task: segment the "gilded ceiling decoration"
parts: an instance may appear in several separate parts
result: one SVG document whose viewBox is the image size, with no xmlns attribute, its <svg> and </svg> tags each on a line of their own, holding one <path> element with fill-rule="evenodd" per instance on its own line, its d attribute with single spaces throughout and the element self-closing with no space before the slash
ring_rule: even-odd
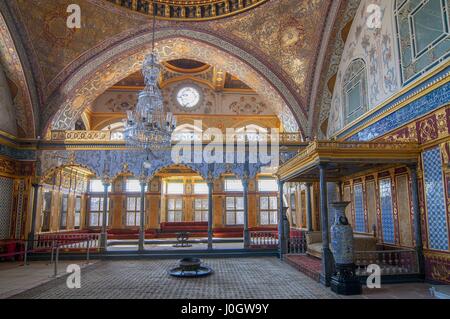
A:
<svg viewBox="0 0 450 319">
<path fill-rule="evenodd" d="M 104 0 L 133 11 L 149 15 L 155 14 L 158 19 L 163 19 L 187 21 L 192 21 L 209 20 L 221 18 L 234 15 L 245 11 L 255 7 L 267 1 L 268 0 L 153 0 L 132 0 L 128 1 L 114 0 Z"/>
<path fill-rule="evenodd" d="M 4 19 L 0 13 L 0 67 L 3 67 L 10 87 L 16 112 L 18 131 L 19 137 L 35 137 L 35 126 L 32 101 L 26 78 L 16 47 Z"/>
<path fill-rule="evenodd" d="M 229 107 L 233 112 L 239 115 L 242 114 L 250 114 L 255 115 L 263 113 L 267 108 L 267 106 L 265 103 L 261 102 L 258 103 L 256 97 L 242 97 L 237 101 L 232 103 Z"/>
<path fill-rule="evenodd" d="M 187 59 L 177 59 L 174 60 L 163 62 L 164 67 L 161 71 L 159 84 L 161 88 L 175 82 L 185 81 L 187 79 L 199 82 L 205 84 L 218 91 L 246 91 L 253 92 L 251 88 L 237 78 L 226 72 L 221 71 L 210 65 L 198 61 Z M 144 86 L 144 81 L 141 70 L 140 70 L 132 74 L 121 80 L 110 88 L 112 90 L 123 90 L 140 91 Z"/>
<path fill-rule="evenodd" d="M 68 5 L 72 4 L 73 0 L 14 0 L 11 5 L 16 4 L 20 11 L 21 19 L 25 24 L 33 53 L 37 55 L 38 67 L 45 85 L 44 91 L 47 96 L 55 89 L 54 82 L 56 77 L 62 72 L 65 67 L 95 46 L 111 37 L 127 30 L 139 28 L 140 22 L 132 19 L 121 19 L 119 23 L 114 23 L 117 21 L 113 13 L 105 11 L 98 7 L 90 5 L 86 0 L 76 1 L 80 5 L 82 16 L 82 29 L 70 29 L 66 27 L 67 11 Z"/>
<path fill-rule="evenodd" d="M 184 3 L 160 0 L 159 5 L 164 7 L 181 6 L 215 6 L 230 3 L 230 13 L 236 5 L 246 9 L 250 4 L 253 8 L 236 15 L 222 15 L 223 19 L 214 19 L 202 22 L 176 21 L 172 19 L 160 19 L 157 23 L 157 33 L 161 40 L 185 38 L 210 44 L 218 49 L 215 55 L 206 56 L 189 44 L 189 49 L 177 48 L 177 59 L 191 58 L 217 67 L 217 74 L 223 80 L 214 84 L 217 88 L 224 87 L 223 82 L 233 83 L 245 89 L 246 84 L 263 97 L 268 105 L 273 105 L 288 130 L 307 130 L 310 92 L 323 32 L 327 19 L 333 21 L 334 17 L 328 16 L 330 4 L 337 0 L 280 0 L 262 1 L 254 0 L 206 1 Z M 59 115 L 64 113 L 66 117 L 62 122 L 67 123 L 69 115 L 78 115 L 78 107 L 87 105 L 85 101 L 94 100 L 107 88 L 137 71 L 118 67 L 117 74 L 106 75 L 106 70 L 112 70 L 110 63 L 120 62 L 126 56 L 135 56 L 150 39 L 151 23 L 149 15 L 136 12 L 139 4 L 140 12 L 147 1 L 132 0 L 111 2 L 106 0 L 78 0 L 82 14 L 82 28 L 68 31 L 61 16 L 73 0 L 11 0 L 5 3 L 12 14 L 32 65 L 31 69 L 42 93 L 41 100 L 42 128 L 48 127 L 50 119 L 60 110 Z M 74 97 L 95 77 L 95 82 L 87 94 L 98 94 L 92 97 Z M 73 110 L 64 109 L 69 101 L 73 104 Z M 143 61 L 135 61 L 137 66 Z M 236 79 L 244 81 L 239 84 Z M 123 8 L 119 3 L 128 6 Z"/>
<path fill-rule="evenodd" d="M 190 39 L 180 38 L 157 41 L 156 49 L 162 61 L 168 61 L 181 58 L 188 58 L 217 66 L 229 73 L 236 75 L 251 87 L 264 99 L 272 102 L 271 106 L 275 113 L 279 115 L 286 130 L 293 131 L 299 130 L 291 113 L 276 89 L 265 78 L 260 76 L 256 71 L 237 58 L 210 45 Z M 143 48 L 132 56 L 126 48 L 122 48 L 124 52 L 120 59 L 116 59 L 114 63 L 104 64 L 92 67 L 97 72 L 87 79 L 77 88 L 80 83 L 68 83 L 66 88 L 68 97 L 59 110 L 53 121 L 52 129 L 70 129 L 75 121 L 81 114 L 85 108 L 92 104 L 95 98 L 121 79 L 140 70 L 143 57 L 148 53 L 150 48 Z M 132 40 L 141 43 L 138 38 Z"/>
<path fill-rule="evenodd" d="M 320 76 L 320 82 L 317 90 L 316 103 L 317 107 L 311 111 L 313 112 L 310 117 L 310 134 L 316 134 L 320 137 L 325 136 L 326 131 L 318 132 L 321 125 L 325 128 L 328 126 L 323 124 L 328 122 L 328 118 L 331 106 L 334 84 L 331 89 L 327 87 L 327 84 L 336 82 L 335 78 L 341 60 L 344 49 L 344 36 L 346 35 L 341 33 L 348 32 L 349 24 L 353 19 L 360 4 L 361 0 L 349 0 L 344 2 L 343 2 L 339 9 L 336 22 L 335 22 L 331 32 L 332 37 L 330 39 L 328 43 L 322 69 Z"/>
<path fill-rule="evenodd" d="M 317 54 L 320 46 L 323 27 L 326 21 L 327 15 L 331 2 L 330 0 L 314 0 L 302 1 L 280 0 L 278 1 L 270 1 L 265 5 L 244 15 L 212 25 L 211 28 L 221 33 L 229 33 L 236 37 L 245 40 L 248 45 L 255 46 L 270 58 L 271 63 L 278 64 L 294 83 L 295 91 L 301 98 L 302 104 L 306 106 L 311 82 L 314 71 Z"/>
</svg>

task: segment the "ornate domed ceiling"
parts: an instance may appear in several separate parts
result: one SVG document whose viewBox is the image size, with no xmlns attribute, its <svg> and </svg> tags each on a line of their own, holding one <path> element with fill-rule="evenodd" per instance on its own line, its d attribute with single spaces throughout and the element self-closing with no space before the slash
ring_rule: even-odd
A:
<svg viewBox="0 0 450 319">
<path fill-rule="evenodd" d="M 61 129 L 69 127 L 81 111 L 107 89 L 129 76 L 131 84 L 140 82 L 139 73 L 132 75 L 140 69 L 151 40 L 151 16 L 155 11 L 160 19 L 156 24 L 156 49 L 171 72 L 191 76 L 207 73 L 213 67 L 220 71 L 222 81 L 215 81 L 214 88 L 251 89 L 277 109 L 285 129 L 307 131 L 314 130 L 317 124 L 319 105 L 329 102 L 329 91 L 322 89 L 334 72 L 326 73 L 329 65 L 335 65 L 339 58 L 332 53 L 343 46 L 340 31 L 354 15 L 360 0 L 156 0 L 155 6 L 151 0 L 77 0 L 81 11 L 81 29 L 66 29 L 67 7 L 72 4 L 73 0 L 10 0 L 0 2 L 0 61 L 8 67 L 7 77 L 18 87 L 16 101 L 24 101 L 17 105 L 21 128 L 31 127 L 34 113 L 36 118 L 36 133 L 44 134 L 48 128 Z M 22 67 L 23 78 L 13 78 L 11 74 L 19 74 L 13 67 Z M 323 103 L 321 92 L 327 92 Z"/>
<path fill-rule="evenodd" d="M 255 7 L 267 1 L 268 0 L 141 0 L 127 1 L 105 0 L 134 11 L 151 15 L 155 12 L 157 17 L 161 19 L 180 20 L 189 20 L 193 21 L 198 20 L 210 20 L 225 17 L 239 13 Z"/>
</svg>

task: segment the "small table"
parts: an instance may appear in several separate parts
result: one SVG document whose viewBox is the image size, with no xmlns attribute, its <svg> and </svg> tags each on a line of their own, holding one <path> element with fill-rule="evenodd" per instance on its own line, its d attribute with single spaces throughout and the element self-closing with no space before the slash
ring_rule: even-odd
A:
<svg viewBox="0 0 450 319">
<path fill-rule="evenodd" d="M 172 246 L 175 247 L 180 247 L 184 248 L 193 246 L 190 244 L 189 243 L 189 239 L 190 233 L 188 232 L 178 232 L 180 233 L 176 233 L 178 243 Z"/>
</svg>

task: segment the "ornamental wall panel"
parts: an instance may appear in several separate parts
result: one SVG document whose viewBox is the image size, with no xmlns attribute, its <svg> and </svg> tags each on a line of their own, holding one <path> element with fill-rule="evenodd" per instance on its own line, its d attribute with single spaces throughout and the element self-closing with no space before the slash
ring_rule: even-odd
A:
<svg viewBox="0 0 450 319">
<path fill-rule="evenodd" d="M 412 247 L 413 244 L 412 239 L 412 231 L 411 206 L 409 193 L 409 186 L 408 175 L 404 174 L 402 175 L 396 176 L 397 193 L 397 206 L 399 219 L 399 223 L 400 245 L 403 246 Z"/>
<path fill-rule="evenodd" d="M 392 192 L 392 184 L 390 178 L 386 178 L 379 180 L 379 188 L 380 204 L 381 214 L 382 230 L 383 242 L 387 244 L 395 244 L 395 231 L 393 211 Z"/>
<path fill-rule="evenodd" d="M 447 214 L 444 190 L 441 152 L 439 147 L 434 147 L 434 148 L 427 150 L 423 153 L 423 165 L 424 175 L 425 195 L 427 218 L 427 222 L 429 241 L 429 248 L 437 250 L 443 250 L 447 251 L 449 248 L 449 244 L 447 218 Z"/>
<path fill-rule="evenodd" d="M 12 210 L 13 192 L 13 187 L 14 183 L 13 179 L 2 177 L 0 177 L 0 239 L 9 239 L 11 234 L 10 235 L 11 217 Z"/>
<path fill-rule="evenodd" d="M 366 194 L 365 194 L 367 202 L 368 227 L 368 231 L 372 234 L 373 228 L 374 225 L 377 229 L 377 220 L 376 199 L 376 194 L 375 181 L 371 180 L 373 181 L 367 181 L 366 184 Z"/>
</svg>

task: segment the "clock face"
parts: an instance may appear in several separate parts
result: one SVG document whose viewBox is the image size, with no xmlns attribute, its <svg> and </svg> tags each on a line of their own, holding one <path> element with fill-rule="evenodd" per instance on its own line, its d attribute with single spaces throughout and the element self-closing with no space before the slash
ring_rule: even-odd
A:
<svg viewBox="0 0 450 319">
<path fill-rule="evenodd" d="M 196 88 L 192 87 L 183 87 L 178 91 L 177 96 L 177 100 L 179 104 L 183 107 L 187 108 L 191 108 L 196 107 L 200 100 L 200 94 L 198 90 Z"/>
</svg>

